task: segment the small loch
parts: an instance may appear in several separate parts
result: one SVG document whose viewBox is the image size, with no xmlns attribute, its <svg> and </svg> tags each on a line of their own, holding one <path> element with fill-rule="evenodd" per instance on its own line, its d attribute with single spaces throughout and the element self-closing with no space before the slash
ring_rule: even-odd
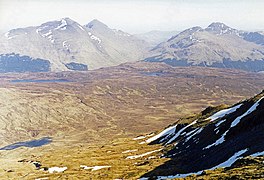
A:
<svg viewBox="0 0 264 180">
<path fill-rule="evenodd" d="M 46 145 L 52 142 L 52 138 L 50 137 L 44 137 L 40 139 L 29 140 L 31 141 L 25 141 L 19 142 L 5 146 L 1 148 L 0 149 L 1 150 L 12 150 L 23 146 L 26 147 L 32 148 L 35 147 L 39 147 L 45 145 Z"/>
<path fill-rule="evenodd" d="M 72 81 L 65 79 L 19 79 L 15 80 L 11 80 L 10 82 L 15 83 L 63 83 L 72 82 Z"/>
</svg>

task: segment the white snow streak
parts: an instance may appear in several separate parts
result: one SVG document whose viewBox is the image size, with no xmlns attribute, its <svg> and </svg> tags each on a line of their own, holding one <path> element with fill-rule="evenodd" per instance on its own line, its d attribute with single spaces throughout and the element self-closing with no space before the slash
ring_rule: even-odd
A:
<svg viewBox="0 0 264 180">
<path fill-rule="evenodd" d="M 138 140 L 146 138 L 146 136 L 140 136 L 138 137 L 132 139 L 134 140 Z"/>
<path fill-rule="evenodd" d="M 92 35 L 89 37 L 93 40 L 98 41 L 98 45 L 99 44 L 101 43 L 101 39 L 94 35 Z"/>
<path fill-rule="evenodd" d="M 243 154 L 247 151 L 247 149 L 243 149 L 245 150 L 242 150 L 236 153 L 226 161 L 210 169 L 211 170 L 221 167 L 228 167 L 232 165 L 238 158 L 239 160 L 239 156 Z M 196 174 L 197 175 L 201 174 L 203 171 L 202 169 L 202 171 L 190 173 L 185 174 L 181 174 L 166 176 L 158 176 L 157 178 L 158 180 L 169 179 L 182 178 L 192 175 Z M 144 180 L 144 178 L 143 178 L 139 180 Z"/>
<path fill-rule="evenodd" d="M 138 151 L 138 149 L 134 149 L 132 150 L 127 150 L 122 152 L 122 154 L 131 153 L 129 152 L 134 152 Z"/>
<path fill-rule="evenodd" d="M 80 165 L 80 167 L 86 170 L 92 169 L 90 170 L 94 171 L 106 168 L 110 168 L 112 166 L 95 166 L 91 167 L 84 165 Z"/>
<path fill-rule="evenodd" d="M 220 121 L 216 124 L 214 125 L 217 127 L 221 124 L 227 120 L 225 119 Z"/>
<path fill-rule="evenodd" d="M 180 174 L 168 176 L 158 176 L 157 179 L 158 180 L 172 179 L 179 178 L 184 178 L 188 176 L 196 174 L 197 175 L 201 174 L 203 171 L 199 171 L 199 172 L 190 173 L 186 174 Z"/>
<path fill-rule="evenodd" d="M 63 172 L 68 168 L 66 167 L 52 167 L 48 169 L 49 174 L 50 173 L 59 172 Z"/>
<path fill-rule="evenodd" d="M 192 137 L 202 132 L 203 128 L 197 128 L 195 132 L 195 133 L 192 134 L 185 139 L 185 142 L 189 141 Z"/>
<path fill-rule="evenodd" d="M 225 141 L 225 137 L 227 133 L 229 130 L 228 130 L 223 134 L 222 135 L 222 136 L 212 144 L 207 146 L 208 147 L 206 147 L 202 149 L 207 149 L 213 146 L 219 145 L 220 144 L 224 142 Z"/>
<path fill-rule="evenodd" d="M 61 29 L 61 30 L 65 30 L 67 25 L 67 23 L 65 19 L 63 19 L 62 18 L 61 23 L 57 28 L 54 29 L 56 30 Z M 64 29 L 62 29 L 62 28 L 63 28 Z"/>
<path fill-rule="evenodd" d="M 179 137 L 184 130 L 193 125 L 198 121 L 196 119 L 195 121 L 184 127 L 177 132 L 165 145 L 169 144 L 175 140 L 175 139 Z"/>
<path fill-rule="evenodd" d="M 177 125 L 173 125 L 175 126 L 168 127 L 168 128 L 164 130 L 160 133 L 146 140 L 147 143 L 153 142 L 154 141 L 164 136 L 165 136 L 175 133 L 175 128 L 176 130 Z"/>
<path fill-rule="evenodd" d="M 239 123 L 241 119 L 254 111 L 255 111 L 259 104 L 259 103 L 264 97 L 260 98 L 250 109 L 249 108 L 247 112 L 242 115 L 238 117 L 232 122 L 231 127 L 231 128 L 235 126 Z"/>
<path fill-rule="evenodd" d="M 4 36 L 8 38 L 9 38 L 10 31 L 9 33 L 9 31 L 5 33 Z"/>
<path fill-rule="evenodd" d="M 83 27 L 80 25 L 77 26 L 82 30 L 85 31 Z"/>
<path fill-rule="evenodd" d="M 224 109 L 218 112 L 207 118 L 207 120 L 214 121 L 225 116 L 234 112 L 243 105 L 241 104 L 238 105 L 227 109 Z"/>
<path fill-rule="evenodd" d="M 235 126 L 239 123 L 241 119 L 249 114 L 255 110 L 256 110 L 257 106 L 258 108 L 259 103 L 264 97 L 260 98 L 252 107 L 251 105 L 251 108 L 246 111 L 248 112 L 246 112 L 242 115 L 236 118 L 232 123 L 230 127 L 216 142 L 212 144 L 207 146 L 208 147 L 206 147 L 202 149 L 207 149 L 213 146 L 215 146 L 224 142 L 225 138 L 226 135 L 230 128 L 234 127 Z M 219 122 L 219 124 L 218 125 L 222 123 L 223 122 Z"/>
<path fill-rule="evenodd" d="M 210 169 L 211 170 L 222 167 L 229 167 L 238 159 L 240 158 L 238 157 L 245 153 L 248 149 L 244 149 L 244 150 L 239 151 L 236 153 L 234 155 L 224 162 Z"/>
<path fill-rule="evenodd" d="M 133 156 L 129 156 L 125 159 L 135 159 L 143 157 L 153 153 L 161 151 L 163 149 L 159 149 L 155 150 L 148 152 L 138 155 Z"/>
<path fill-rule="evenodd" d="M 249 155 L 255 157 L 260 156 L 264 156 L 264 151 L 260 152 L 259 152 Z"/>
</svg>

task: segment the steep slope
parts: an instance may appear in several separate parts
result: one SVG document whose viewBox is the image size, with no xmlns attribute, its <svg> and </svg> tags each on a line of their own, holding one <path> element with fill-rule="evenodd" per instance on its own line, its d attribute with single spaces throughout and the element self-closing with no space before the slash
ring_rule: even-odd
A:
<svg viewBox="0 0 264 180">
<path fill-rule="evenodd" d="M 136 61 L 143 57 L 143 52 L 145 51 L 146 43 L 127 34 L 121 36 L 113 30 L 112 30 L 105 25 L 99 26 L 98 28 L 94 29 L 87 28 L 68 18 L 64 18 L 60 20 L 47 22 L 39 26 L 15 29 L 9 31 L 0 37 L 0 54 L 11 59 L 10 54 L 14 53 L 19 55 L 17 59 L 23 61 L 22 56 L 26 55 L 34 59 L 38 58 L 50 61 L 50 69 L 53 71 L 76 70 L 87 70 L 87 65 L 89 69 L 94 69 L 102 67 L 117 65 L 129 61 Z M 93 21 L 88 24 L 92 24 L 96 21 Z M 103 24 L 98 21 L 97 20 L 98 24 Z M 3 61 L 1 57 L 0 61 Z"/>
<path fill-rule="evenodd" d="M 251 155 L 254 156 L 264 155 L 264 146 L 263 142 L 264 134 L 264 91 L 262 93 L 252 98 L 234 105 L 234 106 L 220 110 L 221 107 L 215 108 L 207 108 L 197 116 L 189 119 L 183 119 L 182 122 L 191 121 L 189 124 L 180 124 L 181 121 L 174 125 L 167 128 L 160 133 L 146 141 L 147 143 L 154 144 L 161 143 L 167 147 L 167 151 L 164 156 L 172 159 L 163 165 L 146 174 L 147 177 L 156 175 L 160 176 L 177 175 L 174 177 L 183 177 L 193 173 L 197 174 L 201 174 L 203 170 L 213 170 L 220 167 L 229 167 L 239 158 Z"/>
<path fill-rule="evenodd" d="M 222 23 L 213 23 L 203 30 L 201 27 L 194 27 L 186 30 L 171 38 L 167 41 L 160 44 L 151 50 L 149 57 L 144 60 L 147 61 L 153 62 L 160 61 L 175 66 L 205 66 L 218 67 L 235 68 L 252 71 L 262 71 L 264 68 L 264 48 L 262 45 L 264 36 L 259 33 L 253 33 L 236 30 L 229 27 Z"/>
</svg>

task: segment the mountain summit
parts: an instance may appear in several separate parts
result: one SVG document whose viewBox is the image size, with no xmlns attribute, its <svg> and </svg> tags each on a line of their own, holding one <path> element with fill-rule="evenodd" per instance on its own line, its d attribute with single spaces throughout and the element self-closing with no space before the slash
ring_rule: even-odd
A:
<svg viewBox="0 0 264 180">
<path fill-rule="evenodd" d="M 164 62 L 173 66 L 204 66 L 228 68 L 236 68 L 251 71 L 264 71 L 264 46 L 261 45 L 264 44 L 264 35 L 256 32 L 254 33 L 233 29 L 222 23 L 211 23 L 207 28 L 203 29 L 200 27 L 195 27 L 187 29 L 158 45 L 151 50 L 149 56 L 144 60 L 150 62 Z"/>
<path fill-rule="evenodd" d="M 212 33 L 219 35 L 226 34 L 238 34 L 238 30 L 234 29 L 231 28 L 223 23 L 217 22 L 213 22 L 215 23 L 211 23 L 205 30 Z"/>
<path fill-rule="evenodd" d="M 97 28 L 108 28 L 108 26 L 100 21 L 96 19 L 93 20 L 86 25 L 84 25 L 88 28 L 94 28 L 92 29 Z"/>
</svg>

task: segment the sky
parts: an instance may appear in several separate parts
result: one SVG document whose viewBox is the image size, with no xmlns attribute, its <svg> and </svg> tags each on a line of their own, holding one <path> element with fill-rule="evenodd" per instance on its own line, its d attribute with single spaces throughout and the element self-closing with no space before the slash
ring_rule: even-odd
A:
<svg viewBox="0 0 264 180">
<path fill-rule="evenodd" d="M 45 22 L 60 19 L 64 17 L 68 17 L 83 25 L 94 19 L 97 19 L 106 24 L 111 28 L 118 29 L 134 34 L 147 32 L 153 30 L 169 31 L 178 30 L 178 31 L 195 26 L 207 27 L 211 22 L 222 22 L 233 28 L 248 30 L 264 30 L 264 0 L 0 0 L 0 31 L 4 32 L 15 28 L 31 26 L 37 26 Z"/>
</svg>

